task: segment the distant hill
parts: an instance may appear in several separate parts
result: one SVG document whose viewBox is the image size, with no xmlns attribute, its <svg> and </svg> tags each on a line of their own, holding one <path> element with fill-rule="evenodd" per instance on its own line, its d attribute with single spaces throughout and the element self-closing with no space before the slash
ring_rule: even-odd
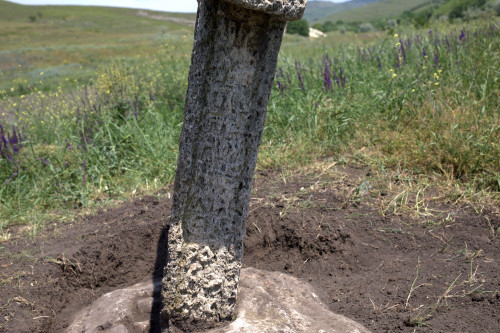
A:
<svg viewBox="0 0 500 333">
<path fill-rule="evenodd" d="M 42 72 L 44 89 L 53 85 L 59 85 L 63 79 L 66 87 L 83 82 L 88 83 L 95 75 L 97 68 L 115 59 L 145 57 L 156 54 L 167 45 L 176 50 L 175 55 L 181 58 L 190 54 L 192 44 L 188 42 L 193 30 L 196 14 L 184 14 L 122 8 L 80 6 L 27 6 L 0 0 L 0 91 L 20 87 L 15 92 L 22 95 L 41 82 Z"/>
<path fill-rule="evenodd" d="M 54 43 L 72 45 L 92 44 L 99 45 L 104 42 L 109 43 L 114 42 L 119 43 L 119 38 L 128 38 L 132 36 L 142 42 L 153 39 L 162 33 L 178 31 L 182 33 L 192 32 L 195 20 L 195 14 L 182 14 L 123 8 L 80 6 L 32 6 L 22 5 L 0 0 L 0 50 L 4 51 L 8 49 L 18 50 L 22 47 L 30 47 L 50 45 Z M 2 69 L 1 65 L 4 59 L 0 59 L 0 70 Z"/>
<path fill-rule="evenodd" d="M 358 7 L 353 9 L 335 13 L 321 18 L 321 19 L 316 20 L 320 22 L 330 21 L 335 22 L 339 20 L 346 22 L 368 22 L 376 19 L 399 16 L 406 11 L 421 10 L 438 2 L 435 0 L 383 0 L 381 1 L 372 1 L 373 3 Z M 316 2 L 314 1 L 307 4 L 307 6 Z M 342 4 L 348 4 L 348 2 Z"/>
<path fill-rule="evenodd" d="M 33 5 L 23 5 L 12 3 L 8 1 L 0 0 L 0 23 L 11 22 L 20 22 L 60 24 L 62 22 L 73 22 L 77 25 L 83 26 L 88 25 L 94 25 L 103 28 L 103 32 L 108 32 L 110 28 L 120 31 L 124 29 L 129 30 L 141 26 L 154 25 L 158 25 L 158 21 L 170 22 L 172 27 L 176 25 L 181 26 L 193 26 L 196 14 L 191 14 L 171 13 L 137 9 L 119 8 L 95 6 L 44 5 L 37 6 Z"/>
<path fill-rule="evenodd" d="M 308 1 L 304 15 L 304 19 L 311 23 L 321 20 L 323 18 L 336 14 L 354 9 L 368 5 L 383 0 L 353 0 L 342 3 L 336 3 L 328 1 L 312 1 Z"/>
</svg>

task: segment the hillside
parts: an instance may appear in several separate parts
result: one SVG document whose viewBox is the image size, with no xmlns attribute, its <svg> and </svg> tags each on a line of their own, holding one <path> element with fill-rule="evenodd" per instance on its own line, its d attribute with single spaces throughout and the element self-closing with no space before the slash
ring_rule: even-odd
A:
<svg viewBox="0 0 500 333">
<path fill-rule="evenodd" d="M 352 0 L 342 3 L 335 3 L 328 1 L 310 1 L 307 3 L 306 10 L 304 14 L 304 19 L 311 23 L 332 15 L 351 10 L 365 6 L 374 3 L 381 1 L 382 0 Z"/>
<path fill-rule="evenodd" d="M 319 20 L 321 22 L 329 21 L 336 22 L 340 20 L 347 22 L 366 22 L 382 18 L 398 16 L 399 15 L 406 11 L 411 11 L 417 9 L 422 9 L 429 5 L 431 5 L 437 1 L 435 0 L 384 0 L 378 2 L 343 12 L 327 16 Z"/>
<path fill-rule="evenodd" d="M 0 5 L 0 47 L 1 51 L 11 50 L 18 53 L 20 49 L 31 49 L 35 47 L 43 47 L 47 45 L 72 45 L 109 44 L 110 42 L 123 45 L 123 39 L 133 38 L 144 41 L 153 39 L 162 32 L 170 32 L 191 31 L 194 24 L 195 14 L 179 14 L 120 8 L 76 6 L 27 6 L 15 4 L 1 0 Z"/>
<path fill-rule="evenodd" d="M 184 45 L 183 38 L 192 34 L 196 14 L 182 14 L 120 8 L 76 6 L 24 6 L 0 0 L 0 72 L 2 76 L 0 90 L 12 87 L 12 80 L 17 85 L 25 86 L 40 81 L 40 72 L 44 73 L 44 84 L 64 77 L 71 80 L 76 68 L 80 68 L 78 80 L 83 80 L 105 61 L 118 57 L 133 57 L 156 53 L 159 47 L 168 40 L 170 44 Z M 184 53 L 188 51 L 179 49 Z"/>
</svg>

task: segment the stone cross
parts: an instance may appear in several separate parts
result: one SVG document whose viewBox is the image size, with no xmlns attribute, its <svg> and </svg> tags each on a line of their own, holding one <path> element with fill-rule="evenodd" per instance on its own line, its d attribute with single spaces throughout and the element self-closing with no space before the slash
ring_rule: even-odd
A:
<svg viewBox="0 0 500 333">
<path fill-rule="evenodd" d="M 198 0 L 198 9 L 182 131 L 168 238 L 169 257 L 164 273 L 162 292 L 163 309 L 162 318 L 181 330 L 188 327 L 200 329 L 208 328 L 233 318 L 243 254 L 243 240 L 245 233 L 245 224 L 248 214 L 253 175 L 279 52 L 286 21 L 301 19 L 307 0 Z"/>
</svg>

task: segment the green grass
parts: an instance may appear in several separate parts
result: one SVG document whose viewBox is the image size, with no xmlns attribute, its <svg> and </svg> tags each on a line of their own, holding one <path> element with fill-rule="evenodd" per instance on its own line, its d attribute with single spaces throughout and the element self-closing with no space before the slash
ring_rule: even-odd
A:
<svg viewBox="0 0 500 333">
<path fill-rule="evenodd" d="M 381 0 L 365 0 L 363 1 L 355 1 L 357 2 L 350 1 L 339 3 L 335 3 L 327 1 L 322 1 L 308 2 L 306 6 L 306 10 L 304 14 L 304 18 L 310 23 L 318 21 L 325 17 L 344 12 L 376 2 Z"/>
<path fill-rule="evenodd" d="M 341 160 L 348 159 L 383 170 L 404 170 L 418 177 L 428 175 L 437 186 L 442 182 L 476 200 L 487 198 L 493 205 L 499 202 L 500 178 L 500 121 L 499 116 L 500 36 L 498 23 L 477 21 L 464 27 L 445 25 L 433 27 L 433 31 L 400 30 L 397 37 L 382 33 L 360 34 L 330 34 L 326 39 L 314 40 L 293 36 L 285 36 L 269 107 L 257 168 L 292 169 L 328 156 Z M 25 224 L 33 235 L 49 220 L 69 220 L 75 214 L 139 194 L 162 190 L 174 177 L 192 40 L 192 28 L 178 25 L 150 45 L 146 55 L 134 28 L 117 32 L 123 40 L 118 47 L 131 51 L 120 58 L 119 53 L 102 54 L 89 69 L 81 59 L 64 65 L 41 61 L 41 65 L 29 63 L 13 71 L 0 82 L 8 87 L 0 96 L 4 139 L 0 156 L 0 235 L 9 235 L 9 227 Z M 72 39 L 60 31 L 60 39 L 46 45 L 40 50 L 66 48 L 71 57 L 98 49 L 98 43 L 89 36 L 89 44 L 73 44 Z M 27 77 L 35 83 L 15 85 L 11 77 Z M 111 31 L 107 37 L 100 35 L 106 46 L 116 42 Z M 129 15 L 127 10 L 109 10 L 111 16 Z M 145 29 L 143 37 L 155 35 L 158 31 Z M 19 40 L 25 35 L 22 29 L 14 32 Z M 66 30 L 65 24 L 54 24 L 54 29 Z M 80 19 L 75 19 L 74 26 L 82 25 Z M 29 47 L 20 42 L 19 47 Z"/>
<path fill-rule="evenodd" d="M 479 0 L 449 0 L 437 9 L 436 14 L 441 15 L 453 15 L 453 13 L 454 9 L 459 11 L 457 12 L 459 13 L 463 11 L 468 7 L 479 7 L 483 2 L 483 1 Z M 484 1 L 485 2 L 488 2 L 488 0 Z"/>
<path fill-rule="evenodd" d="M 94 75 L 98 67 L 116 57 L 147 57 L 156 53 L 160 45 L 168 41 L 172 44 L 185 45 L 184 52 L 189 54 L 189 44 L 185 43 L 183 36 L 192 36 L 195 14 L 179 14 L 103 7 L 55 6 L 23 6 L 0 0 L 0 99 L 4 95 L 17 96 L 21 95 L 34 86 L 39 85 L 42 78 L 46 90 L 53 90 L 59 86 L 59 82 L 69 79 L 64 86 L 65 90 L 73 89 L 75 85 L 68 86 L 67 82 L 87 83 Z M 44 78 L 39 77 L 41 72 L 45 74 Z M 30 17 L 36 18 L 32 23 Z"/>
<path fill-rule="evenodd" d="M 489 188 L 495 191 L 499 189 L 500 150 L 498 80 L 498 31 L 493 39 L 474 37 L 475 32 L 465 29 L 463 41 L 458 38 L 462 31 L 457 30 L 447 37 L 445 32 L 439 32 L 437 36 L 422 32 L 416 45 L 414 35 L 401 36 L 404 44 L 408 38 L 413 41 L 411 46 L 405 45 L 406 65 L 403 59 L 399 38 L 389 38 L 357 51 L 354 45 L 347 46 L 329 58 L 335 59 L 333 68 L 338 72 L 341 66 L 347 78 L 346 87 L 334 89 L 328 93 L 321 89 L 321 73 L 317 73 L 317 64 L 313 65 L 315 78 L 310 80 L 308 61 L 303 61 L 303 71 L 305 91 L 300 91 L 295 67 L 291 60 L 281 64 L 292 77 L 291 84 L 282 78 L 282 84 L 290 84 L 293 93 L 285 91 L 280 98 L 271 100 L 273 110 L 294 111 L 288 120 L 285 115 L 278 118 L 287 121 L 276 127 L 275 141 L 266 142 L 269 147 L 279 147 L 276 152 L 269 155 L 270 165 L 275 165 L 296 159 L 301 155 L 306 159 L 310 156 L 316 156 L 313 151 L 342 151 L 348 145 L 352 149 L 368 147 L 377 155 L 374 159 L 386 166 L 409 169 L 417 173 L 440 173 L 451 179 L 472 183 L 478 188 Z M 267 121 L 272 122 L 275 115 L 271 114 Z M 300 136 L 287 134 L 287 130 Z M 424 58 L 423 49 L 428 54 Z M 380 60 L 380 71 L 377 56 Z"/>
<path fill-rule="evenodd" d="M 368 22 L 379 19 L 390 17 L 397 17 L 406 11 L 410 11 L 414 9 L 421 9 L 421 6 L 427 5 L 438 1 L 428 0 L 385 0 L 367 5 L 362 7 L 325 17 L 319 20 L 321 22 L 329 21 L 336 22 L 339 20 L 346 22 Z"/>
</svg>

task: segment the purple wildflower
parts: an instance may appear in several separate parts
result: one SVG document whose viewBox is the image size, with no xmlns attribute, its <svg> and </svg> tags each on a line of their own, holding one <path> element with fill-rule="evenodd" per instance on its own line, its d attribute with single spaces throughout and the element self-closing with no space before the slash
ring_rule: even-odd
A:
<svg viewBox="0 0 500 333">
<path fill-rule="evenodd" d="M 305 91 L 304 82 L 303 84 L 302 76 L 300 72 L 298 72 L 297 75 L 298 75 L 299 83 L 299 87 L 304 91 Z"/>
<path fill-rule="evenodd" d="M 324 79 L 324 83 L 325 87 L 327 90 L 331 90 L 332 88 L 332 83 L 330 70 L 327 64 L 325 64 L 324 75 L 323 74 Z"/>
<path fill-rule="evenodd" d="M 344 88 L 345 86 L 346 80 L 346 76 L 345 78 L 344 72 L 341 66 L 339 69 L 339 71 L 341 82 L 341 87 Z"/>
<path fill-rule="evenodd" d="M 459 37 L 459 39 L 461 42 L 464 41 L 465 37 L 465 28 L 463 28 Z"/>
<path fill-rule="evenodd" d="M 323 62 L 324 64 L 330 66 L 328 67 L 332 67 L 332 61 L 329 57 L 327 52 L 323 57 Z"/>
<path fill-rule="evenodd" d="M 280 77 L 281 79 L 281 75 L 278 72 L 276 75 L 276 81 L 279 89 L 281 93 L 283 93 L 285 88 L 285 84 L 281 82 Z"/>
<path fill-rule="evenodd" d="M 83 160 L 82 167 L 83 172 L 82 181 L 82 186 L 84 189 L 86 182 L 86 162 L 87 161 Z"/>
<path fill-rule="evenodd" d="M 66 141 L 66 149 L 71 150 L 75 149 L 74 148 L 68 140 L 69 139 L 64 140 Z"/>
<path fill-rule="evenodd" d="M 39 157 L 38 160 L 42 163 L 43 167 L 47 167 L 46 166 L 50 165 L 50 161 L 48 159 Z"/>
<path fill-rule="evenodd" d="M 340 87 L 340 80 L 335 71 L 334 72 L 334 79 L 337 84 L 338 87 Z"/>
<path fill-rule="evenodd" d="M 284 92 L 284 88 L 285 88 L 283 84 L 278 80 L 277 82 L 278 86 L 279 89 L 282 94 Z"/>
<path fill-rule="evenodd" d="M 7 159 L 10 163 L 14 163 L 13 155 L 17 155 L 22 147 L 22 137 L 19 130 L 14 126 L 12 126 L 12 133 L 6 132 L 0 122 L 0 156 Z"/>
</svg>

